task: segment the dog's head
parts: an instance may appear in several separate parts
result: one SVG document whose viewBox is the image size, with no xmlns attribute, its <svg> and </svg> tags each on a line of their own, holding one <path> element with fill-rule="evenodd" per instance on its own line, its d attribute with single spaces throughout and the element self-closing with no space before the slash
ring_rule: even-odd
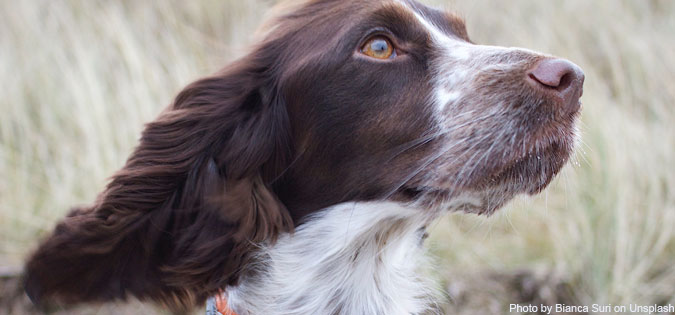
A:
<svg viewBox="0 0 675 315">
<path fill-rule="evenodd" d="M 297 5 L 273 21 L 264 39 L 253 47 L 251 52 L 215 75 L 193 83 L 178 95 L 174 103 L 146 128 L 137 148 L 93 206 L 76 210 L 59 225 L 28 262 L 26 282 L 29 294 L 36 300 L 54 298 L 70 303 L 123 297 L 129 294 L 163 302 L 178 308 L 189 306 L 236 282 L 259 242 L 273 242 L 278 233 L 289 231 L 311 213 L 345 201 L 389 200 L 420 206 L 421 210 L 447 208 L 490 213 L 519 193 L 535 193 L 543 189 L 566 162 L 574 145 L 584 76 L 580 69 L 570 62 L 526 50 L 475 45 L 470 42 L 463 21 L 455 15 L 430 8 L 411 0 L 314 0 Z"/>
</svg>

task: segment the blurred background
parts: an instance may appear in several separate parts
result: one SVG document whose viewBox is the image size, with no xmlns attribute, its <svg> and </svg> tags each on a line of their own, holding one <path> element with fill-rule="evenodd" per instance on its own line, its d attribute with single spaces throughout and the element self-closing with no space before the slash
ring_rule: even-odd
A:
<svg viewBox="0 0 675 315">
<path fill-rule="evenodd" d="M 427 272 L 439 280 L 447 296 L 439 307 L 449 314 L 507 314 L 510 304 L 564 303 L 570 305 L 613 304 L 675 304 L 675 47 L 675 1 L 581 0 L 553 1 L 517 0 L 429 1 L 424 2 L 454 10 L 466 18 L 470 36 L 476 43 L 530 48 L 567 58 L 581 66 L 586 72 L 581 143 L 574 158 L 545 193 L 533 198 L 521 198 L 490 218 L 451 213 L 434 226 L 427 245 L 438 267 Z M 103 188 L 108 177 L 122 165 L 136 143 L 144 124 L 152 120 L 187 83 L 214 72 L 245 52 L 255 30 L 274 1 L 252 0 L 147 1 L 47 0 L 14 1 L 0 0 L 0 247 L 0 314 L 30 314 L 34 312 L 16 286 L 23 259 L 73 205 L 90 203 Z M 138 302 L 54 311 L 54 314 L 162 314 L 159 309 Z"/>
</svg>

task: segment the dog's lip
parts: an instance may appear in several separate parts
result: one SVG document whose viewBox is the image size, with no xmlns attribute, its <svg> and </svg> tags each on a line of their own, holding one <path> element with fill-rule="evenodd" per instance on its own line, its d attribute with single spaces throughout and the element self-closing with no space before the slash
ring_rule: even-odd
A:
<svg viewBox="0 0 675 315">
<path fill-rule="evenodd" d="M 397 190 L 397 195 L 407 201 L 433 200 L 444 199 L 449 199 L 457 189 L 439 187 L 427 185 L 405 185 Z"/>
<path fill-rule="evenodd" d="M 466 192 L 478 193 L 502 186 L 507 186 L 512 193 L 525 193 L 531 195 L 537 194 L 544 190 L 552 180 L 564 166 L 572 153 L 575 135 L 571 128 L 557 129 L 561 127 L 554 127 L 554 129 L 540 130 L 538 137 L 534 137 L 529 140 L 530 145 L 528 151 L 512 151 L 503 158 L 492 170 L 482 174 L 482 176 L 462 181 L 448 180 L 441 182 L 410 181 L 397 190 L 396 195 L 404 201 L 420 201 L 427 202 L 431 205 L 450 200 Z M 578 116 L 578 112 L 570 115 Z"/>
<path fill-rule="evenodd" d="M 501 167 L 492 173 L 467 185 L 457 186 L 451 186 L 427 184 L 417 185 L 404 185 L 398 191 L 410 200 L 415 200 L 422 196 L 438 198 L 450 198 L 464 191 L 478 191 L 505 184 L 512 184 L 513 180 L 522 182 L 521 192 L 533 195 L 541 192 L 564 165 L 571 153 L 571 148 L 567 148 L 562 141 L 553 141 L 547 145 L 541 147 L 535 152 L 530 152 L 512 158 L 504 162 Z M 536 168 L 532 168 L 533 164 Z"/>
</svg>

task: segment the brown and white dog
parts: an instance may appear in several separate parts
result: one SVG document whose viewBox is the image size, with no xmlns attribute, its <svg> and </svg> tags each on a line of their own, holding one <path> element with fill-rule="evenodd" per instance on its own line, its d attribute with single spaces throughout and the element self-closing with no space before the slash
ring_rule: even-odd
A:
<svg viewBox="0 0 675 315">
<path fill-rule="evenodd" d="M 519 193 L 540 193 L 567 161 L 575 145 L 584 73 L 571 62 L 523 49 L 475 45 L 469 40 L 463 21 L 451 13 L 435 10 L 412 0 L 311 0 L 298 4 L 275 20 L 264 39 L 247 55 L 216 74 L 190 84 L 156 120 L 148 124 L 135 151 L 91 207 L 75 209 L 38 248 L 26 265 L 26 290 L 34 301 L 69 303 L 105 301 L 130 296 L 157 301 L 175 309 L 190 309 L 224 288 L 231 308 L 239 314 L 417 314 L 428 311 L 435 294 L 415 272 L 423 259 L 421 244 L 425 226 L 445 212 L 459 210 L 489 215 Z"/>
</svg>

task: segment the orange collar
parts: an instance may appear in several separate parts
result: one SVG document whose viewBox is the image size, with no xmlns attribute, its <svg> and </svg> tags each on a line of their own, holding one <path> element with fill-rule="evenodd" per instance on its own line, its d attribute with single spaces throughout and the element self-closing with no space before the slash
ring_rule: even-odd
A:
<svg viewBox="0 0 675 315">
<path fill-rule="evenodd" d="M 227 299 L 224 294 L 224 292 L 220 291 L 218 295 L 215 298 L 216 309 L 220 314 L 225 315 L 238 315 L 238 314 L 229 308 Z"/>
</svg>

